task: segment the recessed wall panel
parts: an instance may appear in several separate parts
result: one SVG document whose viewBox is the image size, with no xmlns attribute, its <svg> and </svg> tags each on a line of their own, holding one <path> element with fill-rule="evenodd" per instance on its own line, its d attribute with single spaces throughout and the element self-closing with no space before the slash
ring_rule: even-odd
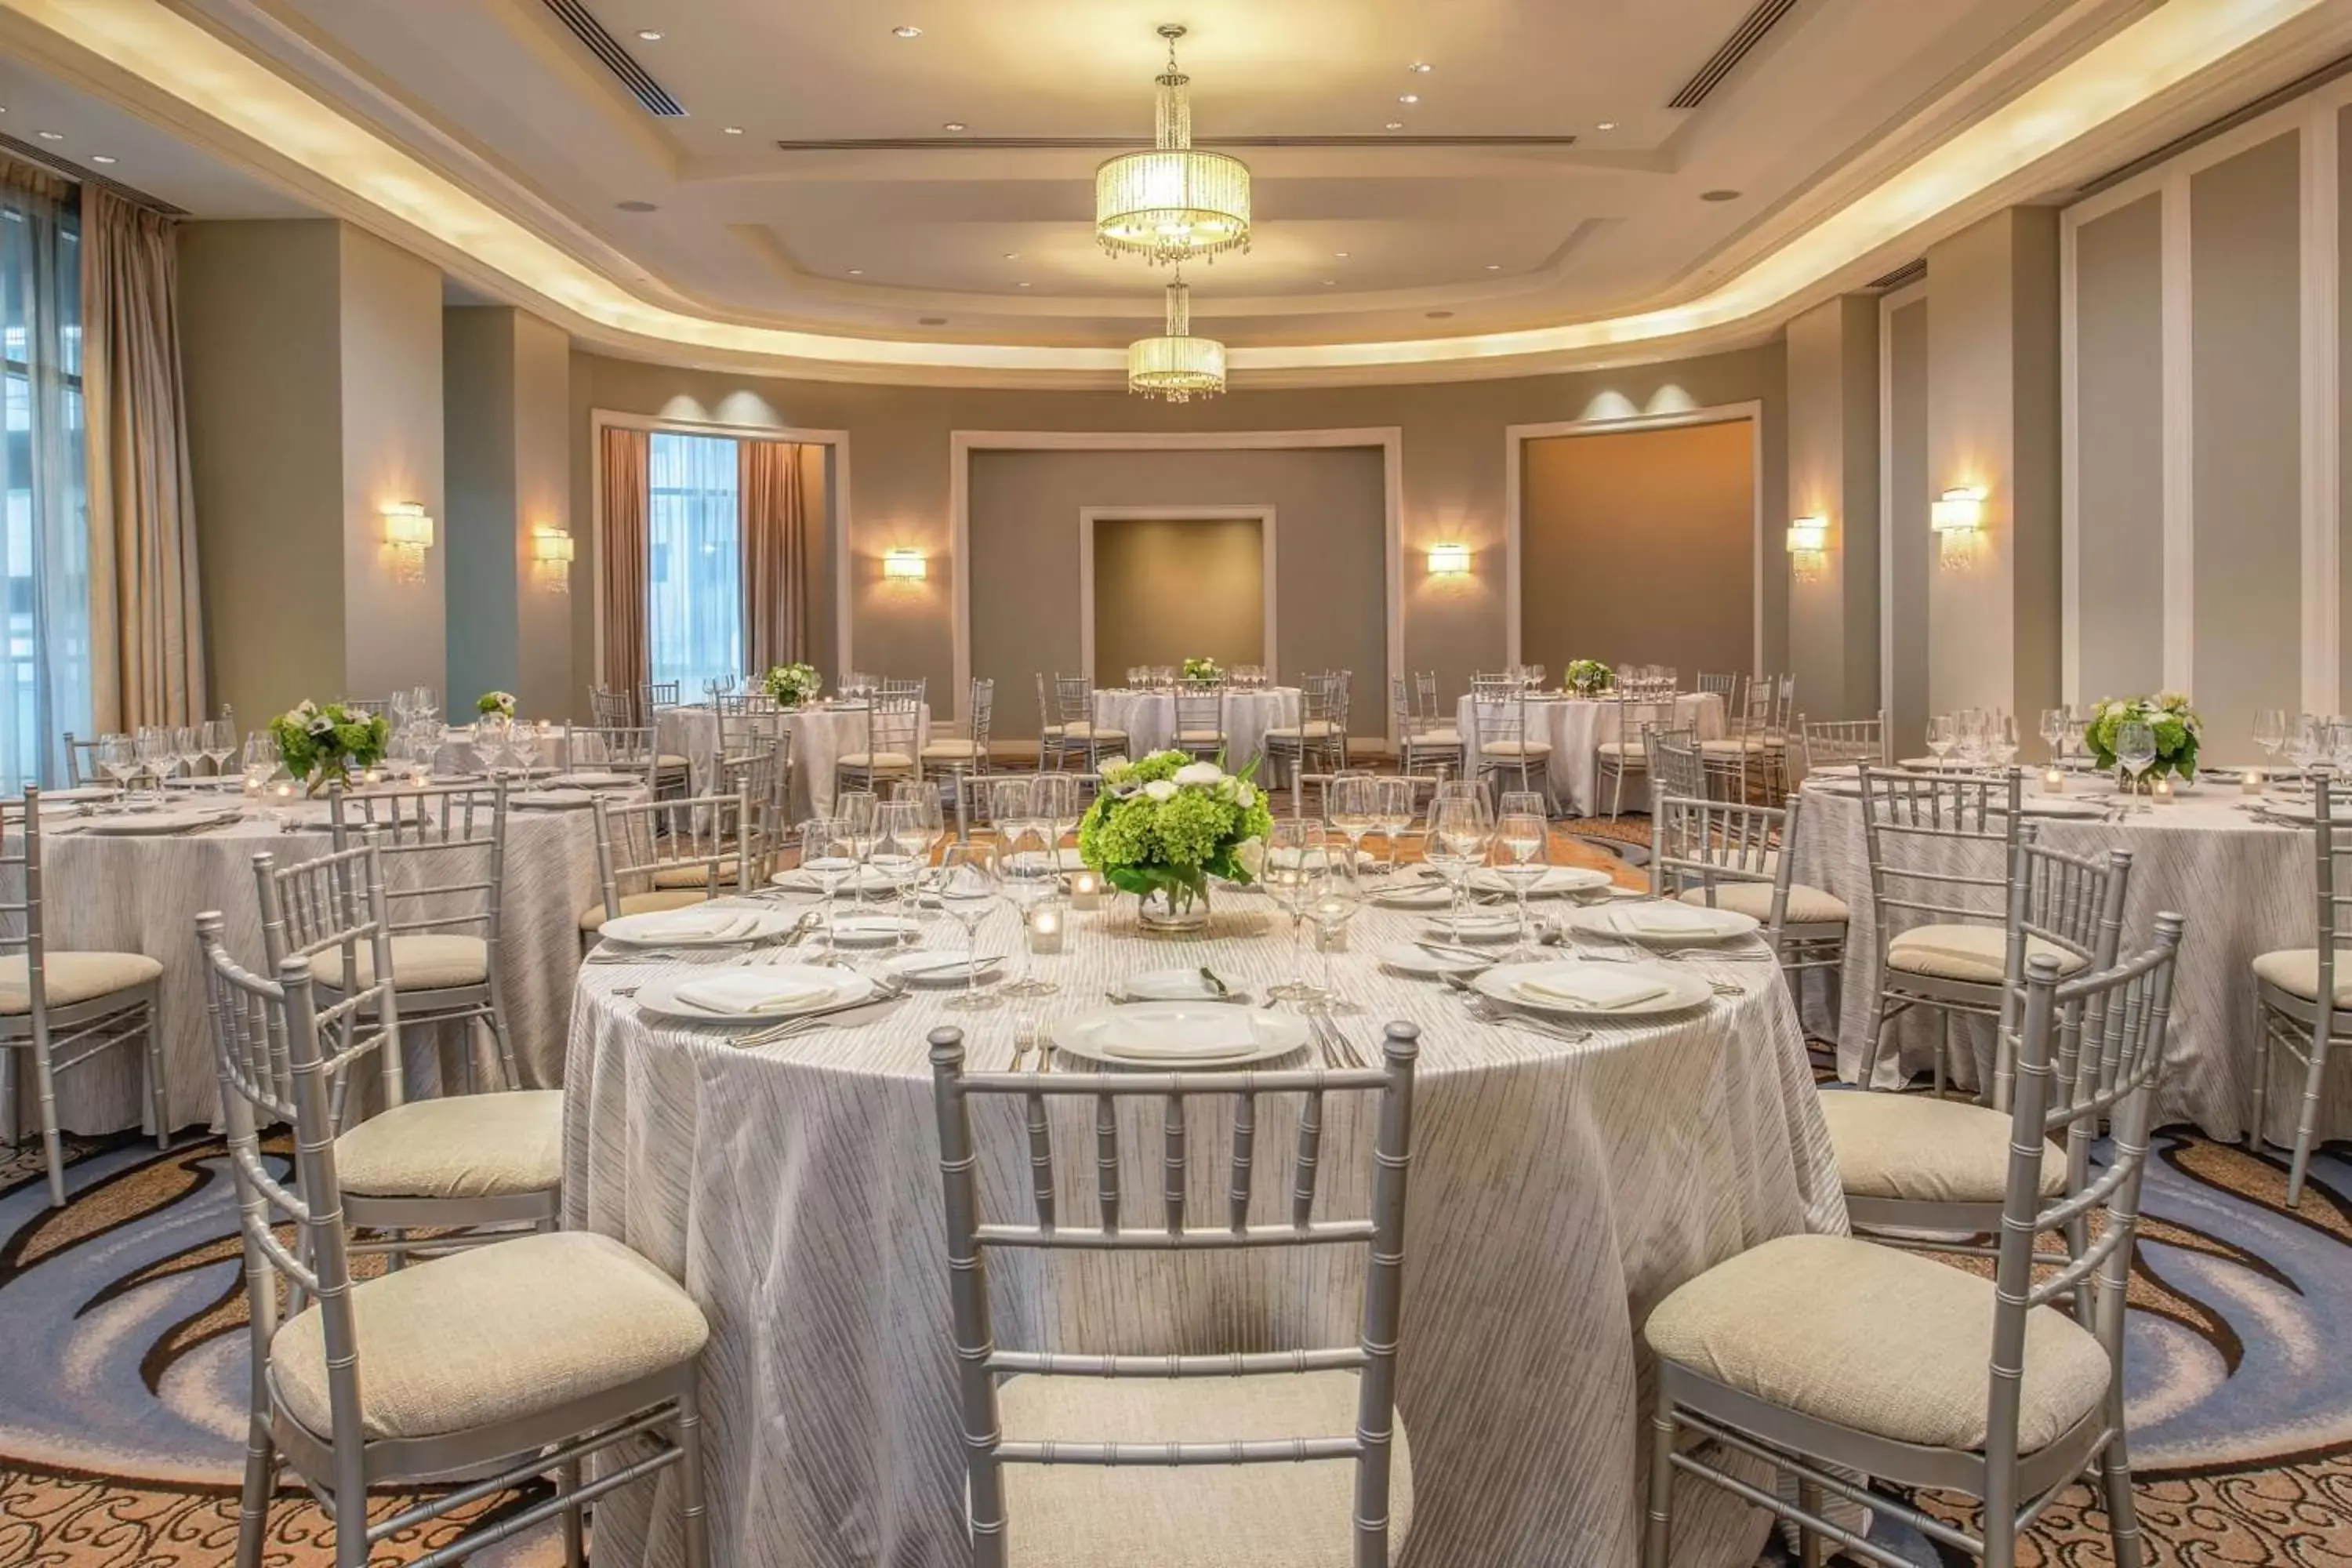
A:
<svg viewBox="0 0 2352 1568">
<path fill-rule="evenodd" d="M 1923 752 L 1928 702 L 1928 574 L 1934 568 L 1929 526 L 1928 388 L 1928 300 L 1924 298 L 1891 311 L 1888 318 L 1888 462 L 1890 488 L 1886 509 L 1892 594 L 1885 608 L 1893 661 L 1886 701 L 1897 756 L 1916 756 Z"/>
<path fill-rule="evenodd" d="M 2161 198 L 2152 195 L 2078 227 L 2075 284 L 2078 587 L 2076 606 L 2081 700 L 2157 689 L 2162 679 L 2163 527 Z"/>
</svg>

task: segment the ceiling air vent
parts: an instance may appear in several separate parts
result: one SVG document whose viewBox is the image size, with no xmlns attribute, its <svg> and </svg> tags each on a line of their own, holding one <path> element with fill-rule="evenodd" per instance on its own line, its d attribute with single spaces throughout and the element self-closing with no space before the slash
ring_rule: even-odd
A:
<svg viewBox="0 0 2352 1568">
<path fill-rule="evenodd" d="M 1668 106 L 1675 110 L 1687 110 L 1698 108 L 1757 46 L 1768 33 L 1795 7 L 1799 0 L 1760 0 L 1709 60 L 1679 90 Z"/>
<path fill-rule="evenodd" d="M 547 7 L 564 26 L 617 78 L 624 87 L 653 115 L 667 118 L 682 118 L 687 114 L 683 106 L 643 68 L 578 0 L 543 0 Z"/>
<path fill-rule="evenodd" d="M 1864 287 L 1874 291 L 1889 292 L 1906 287 L 1925 278 L 1927 272 L 1927 264 L 1925 258 L 1918 258 L 1869 282 Z"/>
</svg>

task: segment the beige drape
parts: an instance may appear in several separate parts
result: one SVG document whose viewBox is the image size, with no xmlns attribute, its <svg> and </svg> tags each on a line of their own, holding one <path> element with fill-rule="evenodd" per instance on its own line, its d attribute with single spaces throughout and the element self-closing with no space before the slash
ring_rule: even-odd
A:
<svg viewBox="0 0 2352 1568">
<path fill-rule="evenodd" d="M 750 669 L 758 670 L 806 658 L 806 599 L 808 567 L 801 447 L 786 442 L 746 440 L 740 442 L 743 618 Z"/>
<path fill-rule="evenodd" d="M 605 685 L 633 700 L 649 677 L 648 590 L 649 432 L 609 426 L 604 429 L 599 456 L 601 472 L 598 549 L 602 567 L 603 679 Z"/>
<path fill-rule="evenodd" d="M 201 596 L 176 306 L 177 270 L 172 220 L 90 184 L 82 187 L 81 241 L 92 650 L 92 718 L 100 733 L 198 722 L 206 713 Z"/>
</svg>

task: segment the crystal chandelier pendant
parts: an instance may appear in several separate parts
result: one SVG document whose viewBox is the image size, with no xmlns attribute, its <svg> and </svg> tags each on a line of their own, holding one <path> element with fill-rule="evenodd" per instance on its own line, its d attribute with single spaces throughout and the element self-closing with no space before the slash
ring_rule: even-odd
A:
<svg viewBox="0 0 2352 1568">
<path fill-rule="evenodd" d="M 1097 174 L 1097 231 L 1099 243 L 1111 255 L 1139 254 L 1151 264 L 1213 258 L 1221 252 L 1249 247 L 1251 222 L 1250 171 L 1238 158 L 1192 148 L 1188 77 L 1176 68 L 1175 44 L 1187 29 L 1168 24 L 1158 30 L 1169 42 L 1168 68 L 1158 78 L 1155 150 L 1121 155 L 1100 165 Z"/>
<path fill-rule="evenodd" d="M 1132 393 L 1177 404 L 1211 396 L 1225 391 L 1225 347 L 1217 340 L 1194 336 L 1190 331 L 1189 290 L 1180 272 L 1167 290 L 1165 335 L 1137 340 L 1128 347 L 1129 387 Z"/>
</svg>

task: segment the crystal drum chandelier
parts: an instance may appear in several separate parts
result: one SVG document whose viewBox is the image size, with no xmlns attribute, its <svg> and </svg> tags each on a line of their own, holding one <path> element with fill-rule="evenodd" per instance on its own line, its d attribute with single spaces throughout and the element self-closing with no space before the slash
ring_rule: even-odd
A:
<svg viewBox="0 0 2352 1568">
<path fill-rule="evenodd" d="M 1187 76 L 1176 68 L 1175 44 L 1188 29 L 1171 23 L 1157 29 L 1169 42 L 1168 68 L 1158 79 L 1155 149 L 1115 157 L 1097 168 L 1096 228 L 1099 241 L 1110 254 L 1140 253 L 1150 263 L 1175 263 L 1249 247 L 1251 218 L 1251 182 L 1248 169 L 1238 158 L 1192 148 Z"/>
<path fill-rule="evenodd" d="M 1193 336 L 1190 331 L 1189 290 L 1180 273 L 1167 289 L 1165 335 L 1137 340 L 1128 350 L 1128 382 L 1130 392 L 1178 404 L 1215 395 L 1226 389 L 1225 346 L 1217 340 Z"/>
</svg>

